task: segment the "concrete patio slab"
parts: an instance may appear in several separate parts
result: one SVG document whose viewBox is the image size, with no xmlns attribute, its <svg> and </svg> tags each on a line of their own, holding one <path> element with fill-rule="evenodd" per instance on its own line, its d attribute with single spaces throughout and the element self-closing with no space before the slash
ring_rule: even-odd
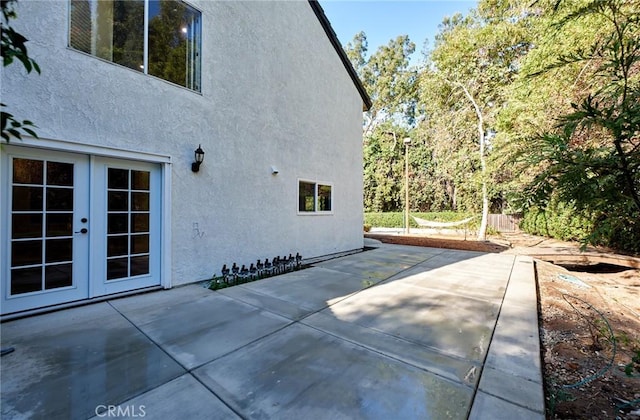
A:
<svg viewBox="0 0 640 420">
<path fill-rule="evenodd" d="M 540 383 L 513 375 L 506 374 L 500 370 L 485 366 L 482 373 L 482 378 L 479 385 L 479 391 L 507 400 L 512 403 L 533 411 L 544 412 L 544 407 L 539 406 L 544 399 L 543 389 Z"/>
<path fill-rule="evenodd" d="M 479 378 L 481 363 L 471 361 L 440 353 L 429 347 L 370 328 L 360 326 L 350 322 L 342 321 L 333 316 L 321 312 L 313 315 L 304 320 L 303 323 L 342 339 L 359 345 L 392 358 L 396 359 L 433 373 L 439 376 L 470 386 L 476 386 Z"/>
<path fill-rule="evenodd" d="M 231 420 L 240 418 L 219 399 L 191 375 L 185 374 L 159 387 L 118 405 L 98 407 L 96 415 L 91 420 L 107 418 L 112 419 L 140 418 L 163 419 L 181 418 L 191 420 Z"/>
<path fill-rule="evenodd" d="M 476 361 L 484 360 L 500 305 L 474 299 L 464 298 L 459 296 L 442 292 L 432 291 L 394 281 L 364 291 L 355 299 L 348 299 L 329 308 L 324 312 L 330 313 L 338 319 L 386 333 L 428 347 L 445 354 Z"/>
<path fill-rule="evenodd" d="M 471 413 L 471 418 L 485 418 L 495 412 L 495 407 L 501 407 L 502 412 L 507 412 L 520 418 L 543 418 L 545 410 L 543 386 L 541 370 L 540 349 L 535 282 L 535 274 L 533 270 L 533 260 L 529 257 L 517 256 L 509 281 L 509 284 L 497 323 L 479 386 L 479 395 L 474 402 Z"/>
<path fill-rule="evenodd" d="M 309 315 L 311 313 L 315 312 L 313 308 L 303 307 L 296 303 L 255 291 L 242 285 L 238 285 L 217 291 L 222 295 L 269 311 L 292 320 L 298 320 Z"/>
<path fill-rule="evenodd" d="M 257 281 L 214 292 L 195 284 L 2 323 L 2 347 L 14 346 L 16 351 L 1 358 L 2 379 L 1 402 L 3 418 L 85 418 L 102 415 L 111 408 L 120 417 L 139 415 L 142 405 L 147 418 L 333 418 L 409 419 L 420 418 L 544 418 L 533 264 L 516 256 L 379 244 L 377 249 L 323 262 L 309 269 Z"/>
<path fill-rule="evenodd" d="M 245 345 L 287 325 L 290 321 L 275 314 L 230 298 L 209 291 L 208 296 L 198 297 L 202 287 L 190 287 L 194 290 L 195 300 L 173 304 L 171 294 L 165 294 L 161 297 L 154 297 L 147 311 L 147 295 L 140 295 L 113 301 L 113 306 L 139 328 L 147 336 L 166 351 L 186 369 L 192 369 Z M 166 306 L 158 305 L 156 300 L 166 300 Z"/>
<path fill-rule="evenodd" d="M 544 414 L 529 410 L 518 405 L 497 397 L 479 391 L 474 399 L 474 406 L 468 418 L 470 420 L 505 419 L 532 420 L 542 420 L 545 418 Z"/>
<path fill-rule="evenodd" d="M 309 313 L 315 312 L 341 299 L 366 287 L 364 275 L 353 274 L 329 269 L 322 267 L 314 267 L 269 278 L 261 281 L 246 283 L 239 286 L 245 289 L 295 304 Z"/>
<path fill-rule="evenodd" d="M 0 386 L 2 419 L 42 418 L 87 418 L 95 414 L 96 406 L 116 404 L 131 397 L 153 389 L 185 373 L 184 369 L 116 311 L 107 303 L 100 303 L 34 317 L 17 320 L 2 325 L 2 345 L 15 347 L 15 352 L 1 358 L 2 381 Z"/>
<path fill-rule="evenodd" d="M 371 282 L 376 283 L 405 270 L 410 268 L 416 264 L 427 260 L 437 255 L 441 254 L 444 250 L 431 248 L 421 248 L 406 246 L 400 246 L 392 252 L 388 251 L 386 247 L 381 247 L 375 250 L 375 259 L 367 252 L 356 254 L 347 258 L 340 258 L 323 262 L 315 265 L 316 266 L 340 272 L 351 273 L 363 278 Z"/>
<path fill-rule="evenodd" d="M 232 406 L 236 411 L 249 418 L 329 418 L 333 419 L 374 418 L 382 419 L 399 418 L 411 419 L 426 418 L 464 418 L 472 397 L 472 389 L 427 372 L 300 324 L 296 324 L 252 345 L 197 369 L 194 374 Z"/>
</svg>

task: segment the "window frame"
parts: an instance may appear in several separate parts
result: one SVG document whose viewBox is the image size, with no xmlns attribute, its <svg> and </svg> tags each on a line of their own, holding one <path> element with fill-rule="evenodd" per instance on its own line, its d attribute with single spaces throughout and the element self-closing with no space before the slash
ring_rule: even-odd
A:
<svg viewBox="0 0 640 420">
<path fill-rule="evenodd" d="M 149 3 L 152 0 L 139 0 L 144 2 L 143 39 L 143 69 L 140 71 L 122 64 L 101 57 L 81 50 L 71 45 L 72 15 L 72 0 L 67 0 L 67 48 L 77 53 L 83 54 L 107 63 L 150 77 L 154 78 L 194 93 L 202 95 L 202 62 L 203 50 L 202 45 L 203 23 L 204 13 L 199 8 L 184 0 L 174 0 L 183 4 L 199 14 L 199 31 L 199 62 L 195 64 L 199 69 L 199 76 L 197 82 L 197 89 L 182 85 L 155 75 L 149 73 L 149 12 L 150 8 Z"/>
<path fill-rule="evenodd" d="M 330 182 L 319 181 L 302 178 L 297 178 L 297 215 L 334 215 L 334 184 Z M 312 184 L 314 185 L 314 210 L 310 211 L 300 210 L 300 189 L 301 183 Z M 330 188 L 330 196 L 329 200 L 330 204 L 330 210 L 319 210 L 320 202 L 319 187 L 323 187 L 322 186 Z"/>
</svg>

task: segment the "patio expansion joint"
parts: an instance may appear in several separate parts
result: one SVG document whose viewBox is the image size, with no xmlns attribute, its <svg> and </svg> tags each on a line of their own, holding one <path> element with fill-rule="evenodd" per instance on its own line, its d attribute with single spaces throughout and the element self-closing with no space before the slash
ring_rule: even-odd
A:
<svg viewBox="0 0 640 420">
<path fill-rule="evenodd" d="M 377 281 L 370 286 L 345 295 L 342 299 L 336 300 L 297 319 L 292 320 L 284 325 L 258 338 L 198 365 L 188 368 L 169 353 L 155 340 L 147 334 L 122 312 L 117 309 L 110 300 L 106 301 L 111 307 L 165 354 L 186 371 L 177 377 L 188 374 L 215 396 L 228 408 L 238 416 L 243 419 L 245 417 L 231 405 L 227 403 L 223 396 L 219 395 L 196 375 L 194 371 L 208 364 L 274 335 L 291 326 L 298 324 L 318 331 L 380 355 L 436 376 L 450 382 L 455 382 L 450 378 L 411 363 L 407 361 L 382 352 L 309 325 L 302 321 L 323 311 L 328 308 L 371 288 L 375 287 L 420 265 L 442 253 L 435 253 L 428 256 L 388 276 Z M 282 317 L 282 315 L 250 303 L 236 297 L 225 296 L 230 299 L 239 301 L 250 306 Z M 441 355 L 458 359 L 457 357 L 429 348 L 429 350 Z M 383 333 L 391 337 L 414 344 L 418 344 L 389 334 Z M 127 400 L 120 402 L 121 404 L 140 395 L 131 395 Z M 459 382 L 463 387 L 472 388 L 467 384 Z M 254 293 L 264 294 L 253 290 Z"/>
<path fill-rule="evenodd" d="M 477 393 L 483 393 L 489 395 L 502 401 L 509 404 L 514 405 L 526 410 L 540 414 L 545 415 L 544 410 L 538 410 L 526 405 L 520 403 L 511 399 L 505 398 L 497 393 L 491 392 L 484 389 L 480 389 L 479 385 Z M 530 379 L 526 378 L 519 378 L 521 379 L 535 385 L 540 385 L 539 383 Z"/>
<path fill-rule="evenodd" d="M 427 369 L 421 366 L 415 365 L 405 360 L 380 351 L 374 348 L 343 337 L 303 322 L 304 320 L 329 308 L 368 289 L 375 287 L 397 276 L 412 269 L 417 266 L 426 262 L 444 252 L 444 249 L 442 252 L 430 255 L 426 258 L 417 262 L 412 265 L 386 277 L 376 282 L 372 285 L 354 292 L 322 308 L 308 314 L 295 321 L 291 324 L 298 323 L 338 339 L 383 356 L 437 376 L 451 382 L 453 380 L 438 373 Z M 405 342 L 423 347 L 439 355 L 461 361 L 466 361 L 476 366 L 477 363 L 460 357 L 455 355 L 443 352 L 438 349 L 418 343 L 408 339 L 373 328 L 359 326 L 393 338 Z M 471 388 L 467 383 L 459 382 L 465 386 Z"/>
<path fill-rule="evenodd" d="M 505 408 L 510 406 L 525 410 L 536 418 L 544 419 L 544 393 L 542 389 L 542 374 L 539 367 L 537 371 L 529 371 L 523 374 L 513 370 L 501 363 L 490 362 L 487 366 L 490 358 L 495 359 L 494 339 L 497 335 L 503 337 L 506 331 L 498 331 L 512 321 L 512 313 L 508 308 L 515 306 L 535 312 L 535 335 L 539 340 L 537 319 L 538 315 L 537 298 L 533 306 L 529 303 L 523 304 L 519 300 L 517 288 L 522 286 L 523 282 L 522 277 L 523 270 L 531 270 L 531 279 L 527 273 L 525 281 L 533 281 L 534 290 L 536 289 L 535 266 L 533 260 L 519 255 L 514 255 L 510 273 L 491 338 L 491 343 L 484 359 L 478 382 L 468 414 L 468 418 L 481 418 L 489 413 L 484 413 L 483 404 L 479 404 L 480 408 L 474 409 L 479 395 L 489 396 L 505 403 Z M 505 391 L 500 389 L 500 384 L 496 389 L 495 376 L 504 378 L 509 383 L 513 380 L 517 382 L 516 389 Z M 525 352 L 527 357 L 537 357 L 539 362 L 540 355 L 539 351 Z M 522 395 L 528 395 L 533 396 L 531 400 L 522 399 Z M 522 264 L 531 265 L 531 268 L 524 269 Z M 532 387 L 522 394 L 522 387 L 527 388 Z M 538 392 L 534 389 L 539 389 L 539 396 L 535 396 Z M 538 367 L 539 363 L 533 364 Z M 537 290 L 533 292 L 537 294 Z"/>
<path fill-rule="evenodd" d="M 240 418 L 245 418 L 242 414 L 238 412 L 231 406 L 220 396 L 206 384 L 196 375 L 192 372 L 205 364 L 212 362 L 209 361 L 200 365 L 190 368 L 185 367 L 182 363 L 174 357 L 167 351 L 155 340 L 147 334 L 137 325 L 115 306 L 111 304 L 111 300 L 107 300 L 107 304 L 128 322 L 138 331 L 172 360 L 180 366 L 185 371 L 178 375 L 169 379 L 166 383 L 171 381 L 186 374 L 190 376 L 203 386 L 224 404 L 229 409 Z M 123 401 L 117 402 L 118 405 L 122 404 L 152 390 L 146 390 L 146 391 L 133 395 L 127 396 L 127 399 Z"/>
<path fill-rule="evenodd" d="M 366 345 L 312 325 L 300 322 L 303 325 L 355 346 L 372 352 L 382 356 L 431 374 L 450 382 L 455 382 L 454 380 L 439 373 L 418 365 L 412 363 L 404 359 L 379 350 L 371 346 Z M 446 353 L 432 347 L 428 346 L 391 334 L 379 330 L 374 328 L 359 326 L 361 327 L 393 338 L 414 345 L 420 346 L 430 351 L 439 355 L 460 361 L 467 362 L 477 367 L 478 363 L 460 357 L 455 355 Z M 475 387 L 463 382 L 458 382 L 462 385 L 470 389 Z"/>
<path fill-rule="evenodd" d="M 379 351 L 375 349 L 318 328 L 303 322 L 304 320 L 325 310 L 366 290 L 377 286 L 441 254 L 444 250 L 442 252 L 431 255 L 405 268 L 379 280 L 370 286 L 345 295 L 342 299 L 336 300 L 329 304 L 318 309 L 310 311 L 309 313 L 297 319 L 295 319 L 281 327 L 267 334 L 240 347 L 230 351 L 202 364 L 187 370 L 190 372 L 234 352 L 251 345 L 254 343 L 267 338 L 293 325 L 299 324 L 305 327 L 311 328 L 325 334 L 389 358 L 395 360 L 450 381 L 452 380 L 438 373 L 413 364 L 407 361 Z M 470 362 L 475 366 L 476 362 L 470 361 L 455 355 L 445 353 L 437 349 L 417 343 L 407 339 L 372 328 L 364 327 L 371 330 L 414 345 L 419 345 L 437 354 L 457 360 Z M 239 301 L 261 310 L 281 316 L 283 315 L 243 300 L 235 296 L 227 296 L 228 298 Z M 257 291 L 252 290 L 252 292 L 273 298 L 274 297 Z M 461 382 L 463 386 L 470 386 L 462 382 Z M 238 285 L 239 288 L 244 285 Z"/>
<path fill-rule="evenodd" d="M 505 290 L 501 300 L 500 299 L 500 304 L 493 328 L 491 334 L 488 347 L 484 357 L 481 362 L 479 371 L 477 384 L 473 391 L 472 400 L 474 403 L 479 391 L 480 385 L 484 371 L 484 368 L 488 359 L 491 347 L 491 343 L 494 337 L 504 302 L 514 270 L 516 259 L 518 259 L 514 255 L 509 272 L 509 276 L 507 282 L 505 286 Z M 473 403 L 469 407 L 467 414 L 467 419 L 470 415 L 473 407 Z"/>
</svg>

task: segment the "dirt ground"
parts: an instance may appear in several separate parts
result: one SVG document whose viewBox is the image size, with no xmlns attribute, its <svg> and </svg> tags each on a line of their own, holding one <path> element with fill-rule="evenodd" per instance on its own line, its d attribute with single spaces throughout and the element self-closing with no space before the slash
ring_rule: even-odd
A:
<svg viewBox="0 0 640 420">
<path fill-rule="evenodd" d="M 536 261 L 536 267 L 538 279 L 540 328 L 545 384 L 545 393 L 548 418 L 571 419 L 640 419 L 640 269 L 622 269 L 612 266 L 572 267 L 572 271 L 546 262 Z"/>
<path fill-rule="evenodd" d="M 607 419 L 640 420 L 640 269 L 601 264 L 563 267 L 536 259 L 539 305 L 540 332 L 547 415 L 547 419 Z M 547 245 L 548 239 L 521 234 L 493 237 L 487 242 L 479 242 L 460 238 L 369 234 L 365 236 L 389 243 L 491 252 L 505 252 L 523 254 Z M 556 242 L 544 250 L 553 249 L 559 245 L 566 247 L 578 247 L 577 244 Z"/>
</svg>

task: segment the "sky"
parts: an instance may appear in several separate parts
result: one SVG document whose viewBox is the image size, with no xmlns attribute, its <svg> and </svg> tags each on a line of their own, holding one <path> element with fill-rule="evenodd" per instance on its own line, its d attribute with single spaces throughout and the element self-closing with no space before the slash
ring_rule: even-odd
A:
<svg viewBox="0 0 640 420">
<path fill-rule="evenodd" d="M 416 46 L 416 51 L 411 58 L 411 64 L 415 65 L 422 61 L 422 54 L 425 40 L 429 39 L 429 46 L 432 47 L 440 24 L 445 16 L 451 16 L 458 12 L 466 15 L 469 10 L 477 6 L 477 1 L 448 0 L 320 0 L 321 5 L 340 41 L 343 46 L 352 40 L 356 33 L 364 31 L 367 37 L 369 55 L 375 52 L 379 46 L 384 45 L 399 35 L 408 35 L 410 39 Z"/>
</svg>

